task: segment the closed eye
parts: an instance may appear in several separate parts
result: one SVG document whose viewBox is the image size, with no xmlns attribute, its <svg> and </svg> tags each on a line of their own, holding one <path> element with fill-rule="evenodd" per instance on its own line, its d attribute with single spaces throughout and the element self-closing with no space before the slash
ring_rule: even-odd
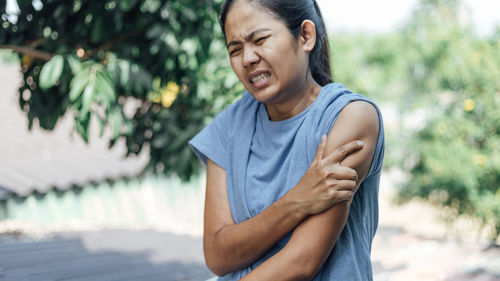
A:
<svg viewBox="0 0 500 281">
<path fill-rule="evenodd" d="M 266 36 L 258 38 L 255 42 L 256 44 L 263 43 L 265 40 L 266 39 L 270 37 L 271 36 Z"/>
<path fill-rule="evenodd" d="M 241 49 L 242 48 L 236 48 L 232 49 L 229 53 L 230 56 L 232 56 L 238 53 Z"/>
</svg>

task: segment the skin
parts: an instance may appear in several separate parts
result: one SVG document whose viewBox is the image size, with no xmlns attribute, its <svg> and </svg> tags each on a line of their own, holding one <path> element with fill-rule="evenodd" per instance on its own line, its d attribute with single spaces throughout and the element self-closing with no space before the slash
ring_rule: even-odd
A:
<svg viewBox="0 0 500 281">
<path fill-rule="evenodd" d="M 240 0 L 235 3 L 229 12 L 226 21 L 226 38 L 231 65 L 236 75 L 250 93 L 258 100 L 265 103 L 267 111 L 271 120 L 276 121 L 287 119 L 303 111 L 315 100 L 321 88 L 313 79 L 307 64 L 309 53 L 315 46 L 315 33 L 304 33 L 307 37 L 301 37 L 297 43 L 284 24 L 255 4 Z M 266 79 L 264 86 L 258 87 L 249 81 L 249 77 L 262 72 L 267 73 L 271 75 L 270 79 Z M 314 24 L 308 20 L 305 28 L 314 29 Z"/>
<path fill-rule="evenodd" d="M 219 276 L 244 268 L 251 264 L 286 234 L 293 230 L 292 238 L 283 249 L 244 277 L 243 280 L 311 280 L 330 253 L 345 224 L 353 194 L 368 172 L 375 149 L 379 127 L 377 111 L 369 103 L 357 101 L 348 105 L 340 114 L 328 137 L 324 136 L 312 163 L 298 184 L 263 212 L 248 220 L 236 225 L 232 219 L 227 192 L 226 171 L 210 160 L 207 164 L 207 189 L 205 205 L 204 249 L 207 266 Z M 244 0 L 236 2 L 229 12 L 226 22 L 226 36 L 231 64 L 237 76 L 251 94 L 258 100 L 265 103 L 270 120 L 282 120 L 292 117 L 306 109 L 316 98 L 321 88 L 313 79 L 307 67 L 308 56 L 315 44 L 316 36 L 314 23 L 304 20 L 299 38 L 293 38 L 284 24 L 259 7 Z M 256 84 L 249 80 L 257 73 L 267 73 L 267 78 Z"/>
</svg>

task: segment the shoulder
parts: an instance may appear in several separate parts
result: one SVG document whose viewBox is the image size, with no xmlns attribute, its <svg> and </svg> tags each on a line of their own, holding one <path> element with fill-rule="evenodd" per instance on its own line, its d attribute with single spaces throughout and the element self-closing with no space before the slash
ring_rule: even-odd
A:
<svg viewBox="0 0 500 281">
<path fill-rule="evenodd" d="M 320 133 L 328 135 L 334 124 L 340 121 L 349 123 L 352 127 L 351 130 L 364 130 L 380 123 L 379 119 L 380 114 L 378 109 L 374 102 L 362 95 L 355 93 L 340 83 L 332 83 L 325 86 L 320 93 L 314 114 Z"/>
<path fill-rule="evenodd" d="M 370 102 L 363 100 L 354 100 L 343 107 L 338 116 L 338 117 L 332 126 L 328 135 L 334 137 L 335 141 L 330 142 L 335 146 L 339 146 L 355 140 L 361 140 L 370 145 L 367 145 L 374 148 L 376 147 L 381 125 L 379 119 L 379 115 L 375 106 Z"/>
<path fill-rule="evenodd" d="M 352 129 L 360 132 L 366 134 L 372 134 L 376 136 L 378 133 L 380 124 L 379 119 L 378 111 L 375 106 L 371 103 L 365 100 L 354 100 L 346 105 L 341 111 L 339 116 L 339 120 L 352 126 Z"/>
</svg>

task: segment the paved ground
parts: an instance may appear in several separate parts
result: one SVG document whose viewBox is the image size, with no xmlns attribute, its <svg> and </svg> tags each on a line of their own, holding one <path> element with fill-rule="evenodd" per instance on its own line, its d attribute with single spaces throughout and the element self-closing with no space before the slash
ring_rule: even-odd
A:
<svg viewBox="0 0 500 281">
<path fill-rule="evenodd" d="M 372 262 L 376 281 L 397 281 L 401 280 L 412 281 L 430 280 L 435 281 L 459 281 L 463 280 L 486 281 L 493 281 L 500 280 L 500 248 L 493 248 L 485 249 L 480 244 L 450 241 L 431 238 L 405 232 L 401 229 L 381 226 L 378 231 L 372 250 Z"/>
<path fill-rule="evenodd" d="M 183 235 L 177 235 L 149 230 L 103 230 L 99 231 L 58 233 L 40 240 L 34 240 L 24 237 L 19 239 L 7 238 L 0 239 L 0 281 L 45 281 L 54 280 L 93 281 L 133 280 L 142 281 L 165 280 L 182 280 L 187 281 L 204 280 L 212 276 L 204 263 L 203 259 L 201 239 Z"/>
<path fill-rule="evenodd" d="M 382 179 L 379 199 L 380 209 L 380 216 L 379 227 L 373 243 L 372 254 L 372 262 L 376 281 L 461 281 L 465 280 L 480 281 L 500 281 L 500 248 L 496 247 L 487 248 L 486 229 L 481 229 L 477 223 L 471 220 L 461 219 L 454 224 L 446 226 L 439 218 L 441 213 L 431 205 L 421 202 L 414 202 L 401 206 L 394 205 L 392 201 L 395 191 L 394 182 L 403 177 L 398 171 L 384 173 Z"/>
<path fill-rule="evenodd" d="M 0 281 L 62 280 L 83 281 L 141 280 L 204 280 L 212 276 L 204 264 L 202 250 L 201 238 L 184 235 L 177 235 L 151 230 L 102 230 L 96 231 L 62 232 L 36 240 L 23 236 L 16 238 L 13 234 L 0 238 Z M 372 257 L 375 281 L 415 280 L 448 281 L 472 280 L 477 281 L 493 281 L 500 280 L 500 248 L 482 249 L 479 244 L 461 243 L 430 238 L 407 232 L 402 228 L 380 225 L 374 244 Z"/>
</svg>

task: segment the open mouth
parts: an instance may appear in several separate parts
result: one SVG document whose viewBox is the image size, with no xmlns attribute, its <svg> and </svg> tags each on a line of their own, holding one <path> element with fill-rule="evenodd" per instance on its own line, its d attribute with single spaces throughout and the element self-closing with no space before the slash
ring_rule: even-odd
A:
<svg viewBox="0 0 500 281">
<path fill-rule="evenodd" d="M 252 83 L 255 83 L 260 81 L 266 79 L 270 78 L 272 76 L 268 73 L 263 73 L 251 79 Z"/>
<path fill-rule="evenodd" d="M 255 76 L 254 76 L 249 79 L 253 86 L 257 88 L 264 87 L 271 77 L 271 74 L 268 72 L 263 72 L 259 74 Z"/>
</svg>

